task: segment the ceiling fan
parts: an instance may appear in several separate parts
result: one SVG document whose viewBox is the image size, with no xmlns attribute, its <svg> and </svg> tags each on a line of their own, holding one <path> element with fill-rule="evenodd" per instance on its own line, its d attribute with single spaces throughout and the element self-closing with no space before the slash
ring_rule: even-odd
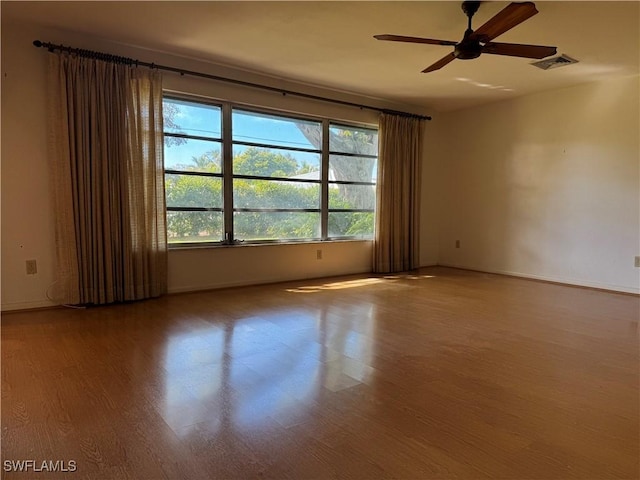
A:
<svg viewBox="0 0 640 480">
<path fill-rule="evenodd" d="M 423 70 L 422 73 L 427 73 L 440 69 L 455 59 L 467 60 L 476 58 L 483 54 L 502 55 L 538 59 L 556 54 L 556 47 L 547 46 L 492 42 L 492 40 L 538 13 L 533 2 L 511 3 L 475 31 L 471 28 L 472 18 L 480 6 L 481 1 L 463 1 L 462 9 L 468 18 L 468 27 L 461 42 L 386 34 L 373 36 L 379 40 L 449 46 L 454 46 L 454 51 Z"/>
</svg>

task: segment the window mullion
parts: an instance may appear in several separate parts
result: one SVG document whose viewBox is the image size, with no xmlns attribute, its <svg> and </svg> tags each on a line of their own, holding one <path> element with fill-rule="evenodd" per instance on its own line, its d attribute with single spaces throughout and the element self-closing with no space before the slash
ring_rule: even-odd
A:
<svg viewBox="0 0 640 480">
<path fill-rule="evenodd" d="M 230 104 L 225 103 L 222 107 L 222 112 L 223 116 L 222 120 L 223 168 L 223 196 L 224 218 L 224 230 L 225 234 L 224 243 L 234 243 L 233 210 L 233 155 L 232 132 L 232 109 Z"/>
<path fill-rule="evenodd" d="M 322 123 L 322 143 L 321 166 L 321 240 L 327 240 L 328 236 L 328 215 L 329 201 L 328 197 L 329 189 L 328 181 L 329 177 L 329 119 L 324 119 Z"/>
</svg>

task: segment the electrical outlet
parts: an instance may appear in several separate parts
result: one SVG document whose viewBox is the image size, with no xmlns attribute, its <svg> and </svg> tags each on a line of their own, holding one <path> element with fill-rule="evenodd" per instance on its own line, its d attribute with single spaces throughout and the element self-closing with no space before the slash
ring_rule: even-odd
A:
<svg viewBox="0 0 640 480">
<path fill-rule="evenodd" d="M 26 263 L 26 274 L 29 275 L 33 275 L 37 274 L 37 263 L 35 259 L 31 260 L 27 260 Z"/>
<path fill-rule="evenodd" d="M 460 240 L 456 240 L 455 243 L 455 248 L 460 248 Z"/>
<path fill-rule="evenodd" d="M 316 256 L 317 260 L 321 260 L 322 258 L 322 251 L 321 249 L 317 249 L 316 254 Z"/>
<path fill-rule="evenodd" d="M 640 267 L 640 256 L 635 256 L 635 264 L 634 262 L 635 267 Z"/>
</svg>

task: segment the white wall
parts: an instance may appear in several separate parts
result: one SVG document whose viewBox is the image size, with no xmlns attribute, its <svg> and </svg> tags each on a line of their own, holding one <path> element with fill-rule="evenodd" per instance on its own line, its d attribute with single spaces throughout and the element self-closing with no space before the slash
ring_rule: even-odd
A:
<svg viewBox="0 0 640 480">
<path fill-rule="evenodd" d="M 640 218 L 639 77 L 635 76 L 552 91 L 442 115 L 439 119 L 439 139 L 446 148 L 441 148 L 438 160 L 441 183 L 439 198 L 440 264 L 630 292 L 640 292 L 640 269 L 634 267 L 634 256 L 640 255 Z M 455 248 L 455 240 L 460 240 L 460 249 Z"/>
<path fill-rule="evenodd" d="M 52 281 L 54 251 L 52 214 L 49 199 L 49 183 L 46 142 L 46 94 L 44 86 L 45 63 L 35 60 L 33 53 L 26 48 L 14 48 L 16 42 L 27 40 L 18 36 L 14 37 L 8 35 L 10 28 L 3 24 L 2 28 L 1 137 L 1 225 L 2 307 L 24 308 L 47 305 L 45 291 Z M 36 259 L 38 269 L 37 275 L 26 276 L 25 259 Z"/>
<path fill-rule="evenodd" d="M 320 242 L 295 244 L 283 246 L 275 245 L 251 245 L 219 248 L 178 250 L 169 252 L 169 292 L 182 292 L 204 289 L 284 281 L 294 279 L 324 277 L 359 272 L 370 272 L 372 254 L 370 241 L 356 242 Z M 321 250 L 321 260 L 317 260 L 317 250 Z"/>
<path fill-rule="evenodd" d="M 420 220 L 420 266 L 427 266 L 437 265 L 439 261 L 439 221 L 440 199 L 440 174 L 439 169 L 440 161 L 445 155 L 444 149 L 445 145 L 440 138 L 447 133 L 443 131 L 443 126 L 438 113 L 434 113 L 432 121 L 427 123 L 424 134 L 424 159 L 422 167 Z"/>
<path fill-rule="evenodd" d="M 63 32 L 28 24 L 9 23 L 2 20 L 2 139 L 1 154 L 2 166 L 1 191 L 2 201 L 1 264 L 2 276 L 1 293 L 2 311 L 53 305 L 46 297 L 46 291 L 55 280 L 53 219 L 55 214 L 52 210 L 49 193 L 49 174 L 47 157 L 46 68 L 48 53 L 31 45 L 35 39 L 129 56 L 141 60 L 174 66 L 257 83 L 360 103 L 404 110 L 408 107 L 378 100 L 322 90 L 202 62 L 134 48 L 68 32 Z M 171 251 L 169 255 L 169 290 L 173 292 L 365 272 L 371 271 L 371 242 L 355 241 L 333 243 L 205 248 Z M 377 112 L 309 100 L 168 73 L 164 78 L 165 89 L 342 120 L 376 124 Z M 26 259 L 37 259 L 38 275 L 26 275 L 25 264 Z M 316 249 L 323 249 L 323 260 L 316 260 Z M 414 108 L 413 113 L 427 113 Z"/>
</svg>

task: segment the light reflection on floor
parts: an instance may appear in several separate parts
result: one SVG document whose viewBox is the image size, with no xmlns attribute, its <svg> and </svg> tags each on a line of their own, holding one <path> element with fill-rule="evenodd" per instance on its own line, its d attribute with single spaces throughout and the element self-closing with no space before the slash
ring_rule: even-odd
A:
<svg viewBox="0 0 640 480">
<path fill-rule="evenodd" d="M 384 283 L 395 280 L 417 280 L 435 277 L 428 275 L 420 275 L 404 274 L 402 275 L 386 275 L 382 277 L 375 277 L 353 280 L 348 280 L 328 283 L 320 285 L 315 285 L 303 286 L 285 290 L 292 293 L 314 293 L 329 290 L 336 290 L 374 285 Z"/>
<path fill-rule="evenodd" d="M 208 431 L 231 428 L 236 431 L 250 430 L 273 421 L 288 426 L 304 421 L 308 410 L 313 408 L 315 399 L 325 391 L 334 392 L 367 382 L 373 371 L 372 363 L 375 328 L 375 306 L 368 303 L 359 308 L 341 309 L 335 305 L 319 309 L 314 316 L 307 311 L 284 310 L 217 324 L 172 336 L 167 342 L 164 365 L 165 375 L 165 398 L 161 403 L 164 420 L 180 435 L 185 435 L 202 423 L 207 422 Z"/>
</svg>

